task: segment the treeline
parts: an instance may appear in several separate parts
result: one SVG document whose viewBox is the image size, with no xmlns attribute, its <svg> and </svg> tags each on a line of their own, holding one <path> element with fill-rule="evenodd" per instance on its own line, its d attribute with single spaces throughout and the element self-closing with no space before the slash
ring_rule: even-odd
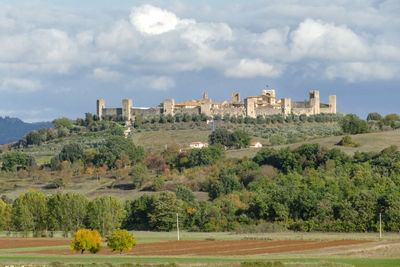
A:
<svg viewBox="0 0 400 267">
<path fill-rule="evenodd" d="M 38 146 L 46 142 L 65 137 L 93 132 L 99 132 L 103 131 L 111 135 L 124 136 L 124 132 L 127 128 L 124 126 L 124 122 L 118 121 L 99 121 L 97 116 L 90 113 L 86 113 L 86 119 L 79 118 L 74 121 L 70 119 L 65 117 L 56 119 L 52 121 L 54 128 L 49 128 L 43 127 L 37 130 L 32 131 L 26 134 L 23 139 L 21 139 L 13 144 L 12 143 L 12 148 L 22 148 L 34 145 L 34 146 Z"/>
<path fill-rule="evenodd" d="M 223 115 L 208 116 L 204 114 L 178 113 L 174 115 L 169 114 L 167 115 L 162 114 L 159 116 L 148 118 L 144 118 L 140 115 L 136 116 L 134 127 L 139 128 L 146 124 L 154 124 L 158 123 L 162 124 L 169 123 L 192 122 L 198 122 L 210 120 L 223 121 L 232 123 L 237 124 L 265 124 L 288 123 L 294 123 L 298 122 L 302 123 L 309 122 L 319 122 L 323 123 L 328 122 L 334 122 L 339 121 L 343 116 L 339 114 L 324 114 L 312 115 L 308 116 L 304 114 L 300 115 L 291 114 L 285 117 L 279 114 L 275 115 L 259 115 L 255 118 L 244 116 L 239 116 L 227 114 Z"/>
<path fill-rule="evenodd" d="M 400 116 L 397 114 L 389 114 L 383 117 L 382 115 L 376 112 L 368 113 L 367 119 L 365 120 L 360 119 L 357 115 L 353 114 L 348 114 L 340 120 L 340 124 L 343 133 L 354 134 L 366 133 L 371 132 L 382 131 L 396 129 L 400 128 Z"/>
<path fill-rule="evenodd" d="M 135 200 L 123 203 L 112 197 L 100 197 L 90 201 L 84 196 L 70 193 L 48 196 L 34 192 L 29 192 L 19 197 L 11 204 L 2 203 L 0 224 L 3 230 L 32 231 L 39 233 L 51 231 L 60 231 L 69 232 L 84 227 L 98 230 L 105 233 L 120 226 L 130 230 L 145 230 L 168 231 L 175 228 L 176 212 L 180 215 L 181 228 L 191 231 L 231 231 L 254 225 L 259 225 L 267 222 L 279 225 L 283 228 L 302 231 L 325 231 L 356 232 L 377 231 L 379 223 L 379 214 L 382 214 L 383 230 L 388 231 L 398 231 L 400 225 L 400 152 L 393 146 L 378 152 L 359 153 L 349 156 L 337 149 L 327 149 L 317 144 L 305 144 L 294 150 L 287 148 L 276 150 L 267 148 L 260 150 L 253 159 L 224 159 L 214 154 L 216 147 L 193 150 L 193 160 L 200 160 L 183 168 L 177 159 L 183 160 L 181 154 L 172 150 L 164 151 L 158 159 L 145 159 L 140 163 L 135 164 L 129 169 L 132 182 L 146 191 L 146 186 L 140 187 L 150 170 L 153 170 L 152 190 L 156 191 L 170 189 L 149 195 L 145 194 Z M 208 192 L 209 200 L 201 201 L 196 200 L 193 191 Z M 185 178 L 167 188 L 162 184 L 169 179 L 173 179 L 174 175 Z"/>
</svg>

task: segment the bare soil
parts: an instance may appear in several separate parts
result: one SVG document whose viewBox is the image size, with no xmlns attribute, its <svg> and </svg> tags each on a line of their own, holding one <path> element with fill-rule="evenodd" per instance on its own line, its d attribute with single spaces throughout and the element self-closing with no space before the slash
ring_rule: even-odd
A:
<svg viewBox="0 0 400 267">
<path fill-rule="evenodd" d="M 42 238 L 17 238 L 13 237 L 13 238 L 9 237 L 11 238 L 0 238 L 0 249 L 24 248 L 38 247 L 51 246 L 71 245 L 71 241 L 63 239 L 63 240 L 52 239 Z"/>
<path fill-rule="evenodd" d="M 343 247 L 368 243 L 373 241 L 363 240 L 347 240 L 325 241 L 286 240 L 282 241 L 246 240 L 214 241 L 203 241 L 193 240 L 191 241 L 179 241 L 157 242 L 143 244 L 139 244 L 130 251 L 122 254 L 134 256 L 224 256 L 247 255 L 256 255 L 261 254 L 304 251 L 335 247 Z M 69 255 L 78 253 L 68 249 L 50 249 L 48 250 L 41 250 L 33 253 L 46 254 Z M 118 254 L 118 251 L 113 252 L 108 247 L 104 247 L 98 254 Z M 29 244 L 32 246 L 47 246 L 50 245 L 43 240 L 42 243 L 39 242 L 34 245 L 32 243 L 24 243 L 25 248 Z M 54 240 L 57 245 L 69 243 L 66 241 L 62 242 Z"/>
</svg>

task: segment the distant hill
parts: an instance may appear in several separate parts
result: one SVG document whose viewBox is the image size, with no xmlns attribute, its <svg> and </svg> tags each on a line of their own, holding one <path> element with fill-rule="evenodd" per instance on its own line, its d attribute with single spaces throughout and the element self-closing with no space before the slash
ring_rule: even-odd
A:
<svg viewBox="0 0 400 267">
<path fill-rule="evenodd" d="M 17 141 L 23 138 L 25 134 L 33 130 L 41 129 L 39 128 L 43 127 L 53 127 L 53 123 L 49 122 L 27 123 L 17 118 L 4 117 L 0 117 L 0 145 L 9 143 Z"/>
</svg>

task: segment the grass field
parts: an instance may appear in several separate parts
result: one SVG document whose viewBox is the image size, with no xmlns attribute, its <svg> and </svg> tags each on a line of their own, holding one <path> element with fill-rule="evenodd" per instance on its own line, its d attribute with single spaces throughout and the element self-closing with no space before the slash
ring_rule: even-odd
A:
<svg viewBox="0 0 400 267">
<path fill-rule="evenodd" d="M 176 240 L 176 232 L 133 232 L 138 241 L 138 247 L 132 249 L 137 251 L 135 256 L 124 254 L 120 255 L 116 252 L 109 254 L 96 255 L 84 254 L 62 254 L 68 251 L 68 239 L 56 238 L 57 242 L 65 242 L 65 245 L 55 244 L 51 246 L 39 246 L 41 241 L 46 242 L 50 239 L 39 239 L 38 244 L 32 244 L 37 239 L 27 238 L 25 244 L 30 244 L 28 248 L 19 245 L 15 248 L 4 248 L 4 245 L 0 250 L 0 263 L 5 264 L 48 264 L 52 262 L 59 262 L 67 264 L 74 263 L 90 264 L 95 263 L 102 265 L 106 263 L 119 264 L 125 263 L 156 264 L 176 263 L 180 266 L 231 266 L 238 265 L 242 262 L 280 262 L 284 266 L 400 266 L 400 248 L 399 233 L 384 233 L 383 238 L 379 239 L 378 234 L 374 233 L 295 233 L 291 232 L 277 233 L 266 233 L 254 235 L 223 233 L 197 233 L 181 232 L 182 243 L 190 240 L 198 240 L 207 244 L 218 242 L 231 242 L 225 240 L 236 240 L 236 244 L 249 242 L 244 239 L 259 239 L 260 244 L 268 243 L 273 244 L 281 240 L 288 242 L 327 242 L 349 240 L 368 240 L 369 242 L 362 241 L 355 245 L 337 246 L 280 253 L 280 252 L 237 256 L 219 255 L 213 255 L 212 251 L 205 256 L 192 255 L 176 256 L 150 256 L 140 255 L 140 245 L 153 246 L 153 242 L 168 242 L 155 244 L 164 244 L 163 249 L 172 249 L 171 244 L 180 244 L 171 240 Z M 7 238 L 0 238 L 0 243 L 9 242 Z M 8 247 L 13 247 L 12 242 Z"/>
</svg>

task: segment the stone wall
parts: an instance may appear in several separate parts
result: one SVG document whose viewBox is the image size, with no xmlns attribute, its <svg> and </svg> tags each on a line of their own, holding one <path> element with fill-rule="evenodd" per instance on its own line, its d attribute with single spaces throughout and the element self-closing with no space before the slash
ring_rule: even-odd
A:
<svg viewBox="0 0 400 267">
<path fill-rule="evenodd" d="M 278 114 L 282 114 L 282 110 L 281 109 L 277 109 L 269 107 L 258 107 L 256 108 L 255 109 L 255 117 L 260 116 L 266 116 Z"/>
<path fill-rule="evenodd" d="M 106 116 L 115 116 L 122 115 L 122 108 L 104 108 L 102 111 L 103 117 Z"/>
<path fill-rule="evenodd" d="M 153 107 L 155 108 L 140 109 L 142 108 L 132 108 L 132 114 L 135 116 L 140 116 L 144 118 L 148 118 L 157 117 L 161 115 L 162 113 L 162 108 L 158 107 Z"/>
</svg>

